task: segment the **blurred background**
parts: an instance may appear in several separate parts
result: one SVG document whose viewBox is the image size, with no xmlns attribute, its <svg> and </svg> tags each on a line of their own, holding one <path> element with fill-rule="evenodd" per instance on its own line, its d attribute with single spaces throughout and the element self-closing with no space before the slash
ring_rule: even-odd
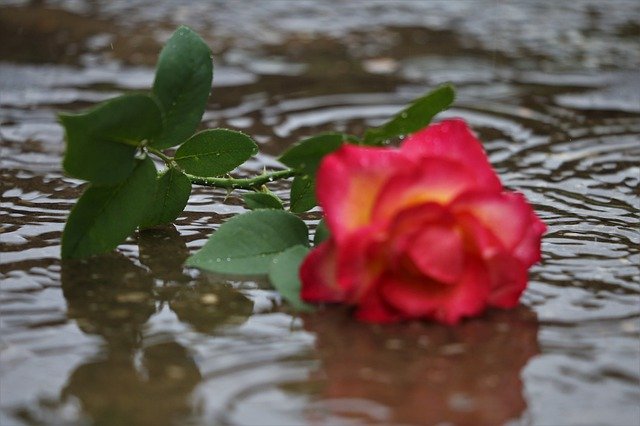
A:
<svg viewBox="0 0 640 426">
<path fill-rule="evenodd" d="M 2 183 L 0 273 L 0 424 L 206 424 L 261 425 L 342 424 L 463 425 L 636 425 L 640 423 L 640 263 L 638 226 L 640 159 L 640 3 L 634 0 L 527 0 L 350 0 L 238 0 L 24 1 L 0 0 L 0 138 Z M 191 25 L 213 49 L 214 87 L 201 127 L 227 127 L 245 131 L 261 145 L 261 153 L 235 173 L 240 176 L 280 167 L 275 158 L 285 147 L 319 131 L 336 130 L 357 134 L 388 119 L 412 99 L 447 81 L 459 90 L 455 107 L 438 117 L 462 116 L 476 130 L 505 185 L 526 195 L 550 229 L 543 243 L 543 262 L 531 270 L 530 285 L 518 310 L 492 313 L 452 328 L 422 322 L 382 327 L 356 323 L 342 310 L 329 309 L 301 317 L 290 313 L 274 291 L 261 281 L 230 281 L 183 269 L 182 263 L 223 220 L 245 210 L 238 196 L 209 188 L 196 188 L 183 215 L 170 227 L 138 233 L 113 254 L 83 262 L 60 262 L 60 235 L 70 209 L 82 190 L 81 182 L 62 175 L 64 139 L 55 115 L 61 111 L 79 111 L 124 92 L 151 88 L 158 51 L 179 24 Z M 271 188 L 286 201 L 287 183 L 275 183 Z M 313 228 L 320 214 L 316 209 L 304 217 Z"/>
</svg>

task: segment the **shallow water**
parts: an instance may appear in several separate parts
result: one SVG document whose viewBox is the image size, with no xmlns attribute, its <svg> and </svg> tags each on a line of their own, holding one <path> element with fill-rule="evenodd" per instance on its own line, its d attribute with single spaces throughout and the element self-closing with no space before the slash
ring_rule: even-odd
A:
<svg viewBox="0 0 640 426">
<path fill-rule="evenodd" d="M 0 424 L 222 424 L 245 425 L 432 424 L 635 425 L 640 423 L 640 298 L 638 192 L 640 169 L 640 5 L 633 1 L 401 1 L 397 2 L 277 1 L 244 2 L 220 1 L 60 1 L 0 1 L 0 131 L 2 154 L 2 224 L 0 262 Z M 441 116 L 464 116 L 479 134 L 506 186 L 525 193 L 550 229 L 543 242 L 543 262 L 531 270 L 530 285 L 518 310 L 492 313 L 451 328 L 420 322 L 385 327 L 355 323 L 344 311 L 331 309 L 302 317 L 291 314 L 264 282 L 221 281 L 182 267 L 182 263 L 224 219 L 245 210 L 237 196 L 208 188 L 195 188 L 185 213 L 171 227 L 139 233 L 112 255 L 86 261 L 60 262 L 60 235 L 69 210 L 81 191 L 81 182 L 63 176 L 60 164 L 64 146 L 56 112 L 82 109 L 119 93 L 149 88 L 158 49 L 178 23 L 187 23 L 201 33 L 214 50 L 214 90 L 204 118 L 204 127 L 227 126 L 253 134 L 264 152 L 237 173 L 243 176 L 279 166 L 273 157 L 299 138 L 329 129 L 359 134 L 365 126 L 378 124 L 433 86 L 449 80 L 459 88 L 455 107 Z M 272 188 L 285 199 L 287 185 L 276 183 Z"/>
</svg>

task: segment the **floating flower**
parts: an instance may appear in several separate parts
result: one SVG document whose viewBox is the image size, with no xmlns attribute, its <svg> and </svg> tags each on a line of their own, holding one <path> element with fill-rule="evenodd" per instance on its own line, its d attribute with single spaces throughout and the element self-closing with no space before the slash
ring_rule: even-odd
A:
<svg viewBox="0 0 640 426">
<path fill-rule="evenodd" d="M 481 313 L 488 307 L 510 308 L 516 306 L 526 286 L 528 268 L 540 259 L 540 239 L 546 228 L 522 195 L 504 190 L 481 145 L 462 120 L 454 119 L 435 124 L 407 137 L 400 149 L 346 145 L 323 159 L 317 174 L 317 197 L 332 236 L 308 255 L 301 267 L 302 299 L 311 302 L 338 302 L 354 305 L 358 319 L 374 322 L 389 322 L 414 318 L 427 318 L 450 324 Z"/>
</svg>

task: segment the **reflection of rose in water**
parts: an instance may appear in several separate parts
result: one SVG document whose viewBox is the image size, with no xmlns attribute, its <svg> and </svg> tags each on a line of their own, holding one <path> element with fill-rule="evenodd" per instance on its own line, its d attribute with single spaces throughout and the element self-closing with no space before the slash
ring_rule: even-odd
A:
<svg viewBox="0 0 640 426">
<path fill-rule="evenodd" d="M 499 425 L 511 419 L 517 419 L 527 407 L 522 394 L 521 371 L 530 359 L 539 352 L 537 337 L 538 328 L 536 315 L 525 307 L 511 311 L 492 311 L 482 318 L 468 321 L 454 327 L 446 327 L 425 323 L 413 323 L 389 326 L 374 326 L 356 322 L 345 313 L 338 314 L 334 311 L 310 315 L 304 319 L 305 329 L 317 335 L 316 348 L 322 366 L 313 375 L 325 385 L 321 400 L 311 417 L 338 416 L 343 419 L 358 420 L 367 423 L 428 425 L 435 424 L 476 425 Z"/>
</svg>

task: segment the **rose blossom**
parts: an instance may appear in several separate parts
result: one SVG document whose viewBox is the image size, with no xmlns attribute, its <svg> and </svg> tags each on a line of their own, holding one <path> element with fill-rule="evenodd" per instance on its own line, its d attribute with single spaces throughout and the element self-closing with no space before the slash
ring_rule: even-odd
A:
<svg viewBox="0 0 640 426">
<path fill-rule="evenodd" d="M 340 302 L 355 306 L 357 317 L 365 321 L 388 322 L 412 318 L 428 318 L 452 325 L 463 318 L 479 314 L 488 307 L 510 308 L 516 306 L 526 286 L 528 268 L 540 259 L 540 239 L 546 228 L 521 194 L 504 190 L 481 145 L 461 119 L 452 119 L 433 125 L 407 137 L 400 149 L 346 145 L 324 158 L 317 173 L 317 194 L 331 237 L 312 251 L 303 262 L 300 272 L 303 299 L 309 302 Z"/>
</svg>

